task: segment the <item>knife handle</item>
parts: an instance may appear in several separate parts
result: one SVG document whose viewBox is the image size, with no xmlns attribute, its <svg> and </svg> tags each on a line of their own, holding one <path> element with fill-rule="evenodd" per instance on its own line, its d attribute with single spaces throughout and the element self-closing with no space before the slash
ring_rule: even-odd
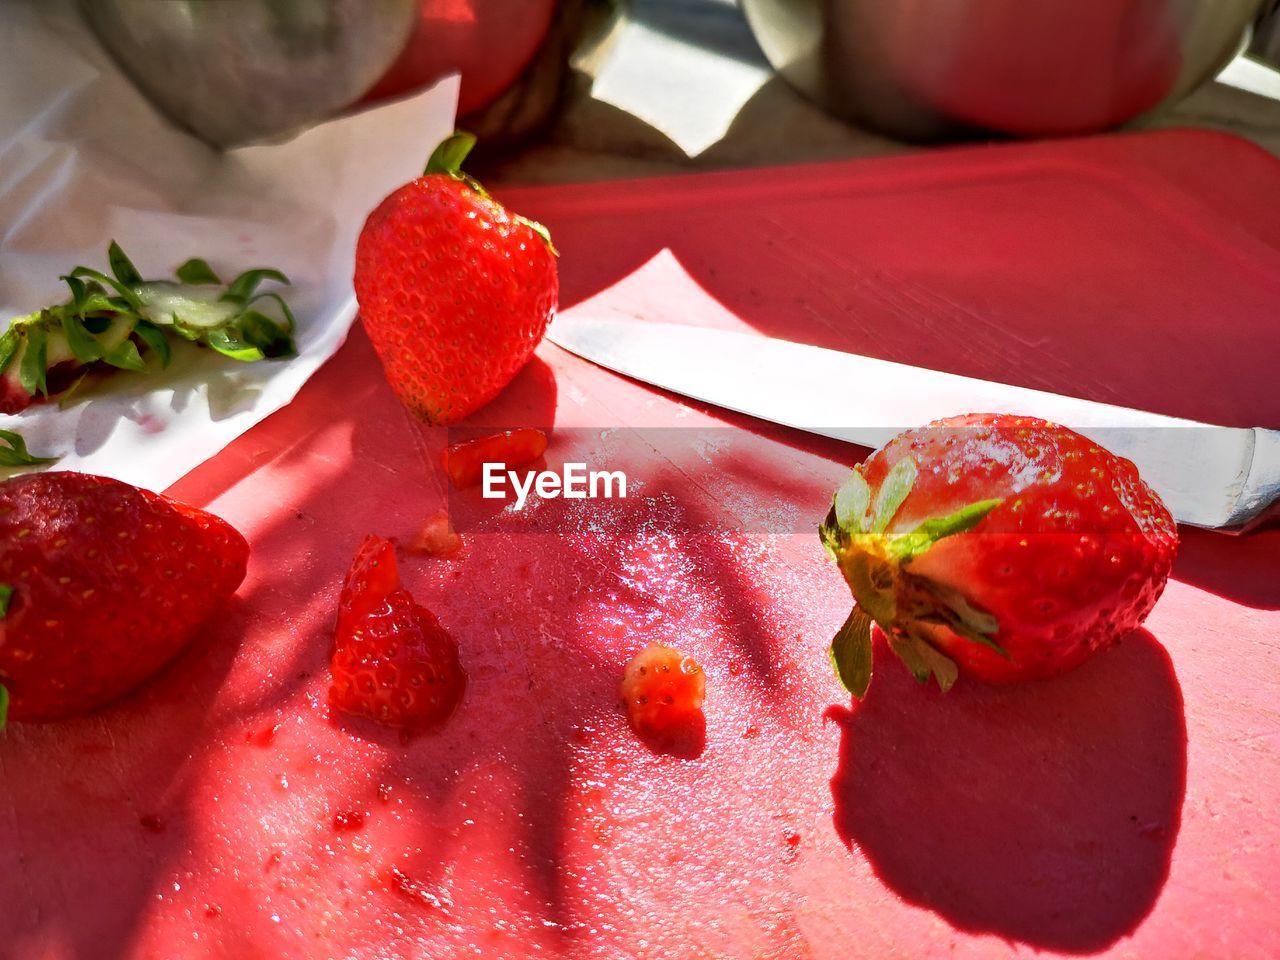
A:
<svg viewBox="0 0 1280 960">
<path fill-rule="evenodd" d="M 1271 517 L 1280 516 L 1280 430 L 1253 428 L 1254 446 L 1251 463 L 1233 514 L 1233 520 L 1238 523 L 1240 531 L 1251 529 Z"/>
</svg>

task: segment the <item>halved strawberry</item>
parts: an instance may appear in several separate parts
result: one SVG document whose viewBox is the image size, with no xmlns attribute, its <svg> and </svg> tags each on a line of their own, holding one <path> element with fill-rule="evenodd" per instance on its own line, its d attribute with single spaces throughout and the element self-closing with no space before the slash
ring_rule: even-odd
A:
<svg viewBox="0 0 1280 960">
<path fill-rule="evenodd" d="M 457 709 L 467 683 L 454 642 L 430 611 L 416 603 L 400 582 L 393 544 L 384 538 L 369 534 L 361 544 L 342 588 L 331 666 L 330 705 L 349 714 L 363 716 L 411 735 L 440 725 Z"/>
<path fill-rule="evenodd" d="M 1158 496 L 1141 480 L 1134 465 L 1064 427 L 1029 417 L 972 414 L 938 421 L 898 436 L 860 465 L 837 494 L 821 530 L 822 542 L 839 564 L 857 605 L 835 639 L 831 654 L 841 680 L 855 696 L 863 696 L 871 677 L 871 624 L 878 623 L 895 652 L 922 683 L 932 676 L 947 690 L 960 672 L 986 681 L 1051 677 L 1072 669 L 1143 622 L 1164 588 L 1178 543 L 1175 523 Z"/>
</svg>

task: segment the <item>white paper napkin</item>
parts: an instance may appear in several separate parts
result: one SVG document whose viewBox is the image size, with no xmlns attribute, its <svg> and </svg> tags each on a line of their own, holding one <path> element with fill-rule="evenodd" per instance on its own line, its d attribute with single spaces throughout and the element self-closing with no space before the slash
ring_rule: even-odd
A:
<svg viewBox="0 0 1280 960">
<path fill-rule="evenodd" d="M 18 430 L 36 454 L 61 456 L 55 467 L 105 475 L 161 491 L 294 397 L 303 384 L 343 343 L 357 311 L 351 284 L 355 241 L 368 211 L 395 187 L 419 174 L 433 148 L 453 130 L 458 81 L 446 80 L 420 95 L 311 128 L 285 144 L 244 147 L 221 154 L 167 123 L 119 72 L 64 0 L 0 2 L 0 323 L 65 299 L 67 292 L 59 277 L 79 264 L 106 270 L 106 246 L 115 238 L 147 279 L 168 277 L 187 257 L 204 257 L 225 280 L 252 266 L 278 267 L 294 282 L 284 292 L 297 318 L 299 357 L 243 364 L 204 350 L 163 372 L 116 374 L 87 400 L 60 410 L 56 403 L 36 405 L 16 416 L 0 416 L 0 429 Z"/>
</svg>

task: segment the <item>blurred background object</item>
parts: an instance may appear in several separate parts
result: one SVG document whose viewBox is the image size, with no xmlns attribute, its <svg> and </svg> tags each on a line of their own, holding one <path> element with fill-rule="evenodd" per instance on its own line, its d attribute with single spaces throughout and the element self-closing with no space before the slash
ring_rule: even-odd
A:
<svg viewBox="0 0 1280 960">
<path fill-rule="evenodd" d="M 373 103 L 415 92 L 452 73 L 461 73 L 459 117 L 489 151 L 511 146 L 539 129 L 555 113 L 573 52 L 611 24 L 622 0 L 217 0 L 79 0 L 85 18 L 137 86 L 171 119 L 215 146 L 228 146 L 289 133 L 358 103 Z"/>
<path fill-rule="evenodd" d="M 451 5 L 473 11 L 470 36 L 453 41 L 446 33 L 438 46 L 442 62 L 430 82 L 455 69 L 461 73 L 459 125 L 479 138 L 472 162 L 482 162 L 522 146 L 554 121 L 569 86 L 572 64 L 582 57 L 598 55 L 608 48 L 619 27 L 626 0 L 423 0 L 424 7 Z M 529 35 L 517 37 L 516 21 L 532 18 Z M 504 8 L 512 8 L 511 17 L 498 16 Z"/>
<path fill-rule="evenodd" d="M 419 0 L 80 0 L 81 13 L 124 71 L 167 117 L 215 146 L 229 146 L 294 131 L 349 106 L 374 84 L 403 50 L 413 28 Z"/>
<path fill-rule="evenodd" d="M 1239 49 L 1264 0 L 1035 0 L 741 0 L 749 21 L 768 59 L 789 82 L 836 115 L 911 139 L 930 139 L 977 131 L 1029 136 L 1082 134 L 1114 127 L 1189 92 L 1213 76 Z"/>
<path fill-rule="evenodd" d="M 228 144 L 287 135 L 321 118 L 426 85 L 455 68 L 462 73 L 460 122 L 482 138 L 472 166 L 487 179 L 527 182 L 600 178 L 880 154 L 911 148 L 904 138 L 1061 133 L 1115 126 L 1198 125 L 1241 133 L 1280 156 L 1280 72 L 1240 55 L 1212 82 L 1215 69 L 1244 45 L 1248 21 L 1256 16 L 1253 55 L 1280 56 L 1280 0 L 873 0 L 181 0 L 77 0 L 107 46 L 165 113 L 213 143 Z M 845 110 L 837 110 L 823 64 L 839 62 Z M 842 11 L 859 11 L 865 30 L 822 28 Z"/>
<path fill-rule="evenodd" d="M 1280 0 L 1268 0 L 1264 4 L 1256 25 L 1254 37 L 1250 52 L 1279 65 L 1280 63 Z"/>
</svg>

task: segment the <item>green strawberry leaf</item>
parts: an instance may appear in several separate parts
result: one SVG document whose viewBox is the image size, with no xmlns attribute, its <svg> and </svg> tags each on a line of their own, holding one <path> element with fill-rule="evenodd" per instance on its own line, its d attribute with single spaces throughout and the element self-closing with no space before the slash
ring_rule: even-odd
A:
<svg viewBox="0 0 1280 960">
<path fill-rule="evenodd" d="M 21 342 L 15 327 L 17 320 L 0 337 L 0 374 L 6 369 L 13 360 L 21 346 Z"/>
<path fill-rule="evenodd" d="M 225 330 L 214 330 L 208 334 L 204 341 L 217 352 L 232 359 L 244 362 L 250 362 L 264 359 L 264 354 L 259 348 L 235 337 Z"/>
<path fill-rule="evenodd" d="M 257 311 L 248 310 L 243 313 L 235 326 L 227 331 L 230 336 L 254 347 L 266 358 L 279 359 L 296 355 L 296 349 L 291 338 L 275 320 Z"/>
<path fill-rule="evenodd" d="M 268 291 L 256 294 L 246 303 L 246 307 L 251 306 L 256 302 L 263 299 L 269 299 L 274 301 L 280 309 L 284 323 L 285 330 L 291 335 L 296 329 L 296 322 L 293 314 L 284 298 L 277 293 Z"/>
<path fill-rule="evenodd" d="M 960 622 L 972 631 L 988 636 L 995 636 L 999 630 L 999 623 L 996 617 L 990 613 L 975 606 L 959 591 L 949 586 L 928 580 L 927 590 L 940 601 L 958 618 Z"/>
<path fill-rule="evenodd" d="M 970 530 L 1004 501 L 998 498 L 975 502 L 961 508 L 948 516 L 926 520 L 917 527 L 915 532 L 923 533 L 933 542 L 948 536 Z"/>
<path fill-rule="evenodd" d="M 860 470 L 855 468 L 848 479 L 840 488 L 835 496 L 834 507 L 836 524 L 842 529 L 850 533 L 866 532 L 869 521 L 867 514 L 871 499 L 870 488 Z"/>
<path fill-rule="evenodd" d="M 252 297 L 258 286 L 264 280 L 273 280 L 286 285 L 290 283 L 287 277 L 278 270 L 267 268 L 256 268 L 242 273 L 234 279 L 220 299 L 245 304 Z"/>
<path fill-rule="evenodd" d="M 9 706 L 10 698 L 7 688 L 2 684 L 0 684 L 0 734 L 4 731 L 6 726 Z"/>
<path fill-rule="evenodd" d="M 175 274 L 178 280 L 185 284 L 196 285 L 206 284 L 221 285 L 221 280 L 205 260 L 197 258 L 191 258 L 177 268 Z"/>
<path fill-rule="evenodd" d="M 113 240 L 110 244 L 108 250 L 108 261 L 112 272 L 122 285 L 132 287 L 141 284 L 144 280 L 133 264 L 117 243 Z"/>
<path fill-rule="evenodd" d="M 106 288 L 114 289 L 128 306 L 129 309 L 135 312 L 140 312 L 143 307 L 142 303 L 136 292 L 129 286 L 124 284 L 115 278 L 106 275 L 99 271 L 78 265 L 68 276 L 72 278 L 87 277 L 98 282 Z"/>
<path fill-rule="evenodd" d="M 99 343 L 86 327 L 82 318 L 74 313 L 68 312 L 62 315 L 61 324 L 70 349 L 77 360 L 81 363 L 91 363 L 102 358 L 103 350 Z"/>
<path fill-rule="evenodd" d="M 459 129 L 441 142 L 432 153 L 424 170 L 424 175 L 441 174 L 453 177 L 460 177 L 462 165 L 477 142 L 475 135 Z"/>
<path fill-rule="evenodd" d="M 26 348 L 23 353 L 19 371 L 19 382 L 29 395 L 34 396 L 38 394 L 48 395 L 46 379 L 47 331 L 39 325 L 28 328 L 26 335 Z"/>
<path fill-rule="evenodd" d="M 954 633 L 972 642 L 988 647 L 1006 659 L 1010 659 L 1010 655 L 992 636 L 974 629 L 966 624 L 963 620 L 949 618 L 944 622 Z"/>
<path fill-rule="evenodd" d="M 7 615 L 9 606 L 14 590 L 12 586 L 4 583 L 0 583 L 0 620 L 4 619 Z"/>
<path fill-rule="evenodd" d="M 887 554 L 897 562 L 906 563 L 922 554 L 943 538 L 969 531 L 1002 503 L 1002 499 L 990 499 L 969 504 L 944 517 L 927 519 L 909 533 L 895 538 L 887 547 Z"/>
<path fill-rule="evenodd" d="M 130 339 L 125 339 L 112 349 L 104 354 L 103 361 L 110 365 L 124 370 L 137 371 L 145 370 L 146 366 L 135 343 Z"/>
<path fill-rule="evenodd" d="M 139 321 L 133 332 L 159 359 L 162 367 L 167 367 L 171 360 L 171 348 L 167 339 L 159 328 L 147 321 Z"/>
<path fill-rule="evenodd" d="M 874 620 L 859 606 L 855 606 L 842 626 L 833 639 L 830 650 L 831 663 L 838 679 L 851 695 L 860 700 L 865 697 L 872 675 L 872 648 L 871 627 Z"/>
<path fill-rule="evenodd" d="M 855 550 L 841 558 L 840 565 L 857 604 L 887 631 L 891 629 L 897 616 L 897 605 L 893 573 L 882 560 L 873 557 L 861 550 Z"/>
<path fill-rule="evenodd" d="M 0 429 L 0 462 L 0 466 L 7 467 L 36 465 L 54 462 L 57 458 L 35 456 L 30 453 L 23 438 L 16 432 Z M 7 595 L 3 599 L 7 605 Z"/>
<path fill-rule="evenodd" d="M 937 650 L 925 640 L 913 634 L 902 633 L 889 636 L 890 645 L 894 652 L 906 665 L 918 682 L 927 683 L 931 676 L 936 679 L 941 690 L 945 693 L 953 686 L 958 676 L 958 669 L 952 660 Z"/>
<path fill-rule="evenodd" d="M 121 297 L 110 297 L 94 283 L 92 288 L 88 291 L 75 312 L 81 319 L 90 333 L 97 334 L 105 331 L 112 324 L 112 318 L 106 314 L 133 315 L 135 312 L 129 303 Z"/>
<path fill-rule="evenodd" d="M 66 282 L 71 292 L 71 300 L 68 306 L 70 312 L 78 314 L 82 312 L 82 304 L 89 295 L 89 286 L 79 277 L 65 276 L 60 278 Z"/>
<path fill-rule="evenodd" d="M 918 475 L 917 466 L 912 458 L 906 457 L 897 462 L 889 472 L 877 493 L 872 513 L 871 533 L 883 533 L 909 494 Z"/>
</svg>

